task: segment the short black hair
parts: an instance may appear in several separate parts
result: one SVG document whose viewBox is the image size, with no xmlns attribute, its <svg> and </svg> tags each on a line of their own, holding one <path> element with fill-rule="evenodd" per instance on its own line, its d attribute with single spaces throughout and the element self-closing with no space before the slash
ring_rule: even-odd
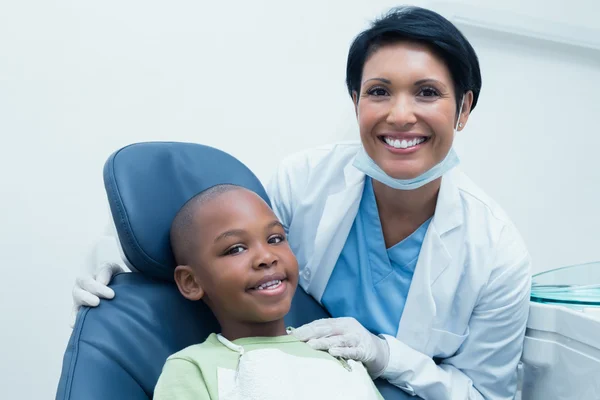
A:
<svg viewBox="0 0 600 400">
<path fill-rule="evenodd" d="M 171 246 L 177 265 L 188 265 L 193 262 L 192 250 L 195 243 L 193 239 L 196 235 L 196 222 L 194 216 L 200 206 L 217 197 L 224 193 L 245 188 L 240 186 L 231 184 L 218 184 L 207 189 L 197 194 L 185 203 L 177 213 L 171 225 L 170 232 L 170 240 Z"/>
<path fill-rule="evenodd" d="M 414 6 L 401 6 L 392 9 L 371 24 L 371 27 L 360 33 L 354 40 L 350 48 L 347 61 L 346 78 L 346 83 L 350 96 L 355 92 L 360 93 L 363 70 L 367 60 L 376 50 L 385 45 L 405 41 L 413 41 L 427 45 L 444 60 L 451 74 L 456 94 L 457 114 L 463 94 L 470 90 L 474 93 L 471 111 L 476 106 L 482 83 L 478 58 L 472 46 L 460 31 L 448 20 L 434 11 Z"/>
</svg>

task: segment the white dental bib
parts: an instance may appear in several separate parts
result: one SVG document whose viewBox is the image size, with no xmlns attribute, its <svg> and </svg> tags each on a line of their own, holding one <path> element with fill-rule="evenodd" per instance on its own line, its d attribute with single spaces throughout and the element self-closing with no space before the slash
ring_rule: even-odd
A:
<svg viewBox="0 0 600 400">
<path fill-rule="evenodd" d="M 292 355 L 276 349 L 262 349 L 245 352 L 242 346 L 237 345 L 218 335 L 219 341 L 228 348 L 240 354 L 239 362 L 236 370 L 218 368 L 218 392 L 220 400 L 279 400 L 283 399 L 296 400 L 337 400 L 360 399 L 369 400 L 378 398 L 374 385 L 365 368 L 360 362 L 348 361 L 349 368 L 345 368 L 340 362 L 324 359 L 299 356 Z"/>
</svg>

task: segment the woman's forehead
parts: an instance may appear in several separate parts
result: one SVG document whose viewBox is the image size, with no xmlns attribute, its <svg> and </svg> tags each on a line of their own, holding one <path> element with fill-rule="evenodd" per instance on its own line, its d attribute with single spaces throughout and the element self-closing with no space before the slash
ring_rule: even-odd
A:
<svg viewBox="0 0 600 400">
<path fill-rule="evenodd" d="M 377 78 L 385 78 L 391 80 L 402 78 L 414 80 L 429 79 L 433 79 L 448 83 L 451 82 L 451 77 L 450 72 L 443 59 L 439 56 L 428 46 L 417 42 L 405 41 L 401 41 L 384 45 L 375 50 L 366 61 L 363 70 L 363 82 L 370 79 Z"/>
</svg>

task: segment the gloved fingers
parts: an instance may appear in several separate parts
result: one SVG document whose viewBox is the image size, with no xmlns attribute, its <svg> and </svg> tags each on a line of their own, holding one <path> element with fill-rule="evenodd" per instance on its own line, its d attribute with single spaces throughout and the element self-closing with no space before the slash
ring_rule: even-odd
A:
<svg viewBox="0 0 600 400">
<path fill-rule="evenodd" d="M 112 276 L 119 272 L 121 272 L 124 270 L 117 264 L 113 263 L 109 263 L 100 268 L 94 279 L 102 285 L 106 286 L 111 282 Z"/>
<path fill-rule="evenodd" d="M 292 334 L 301 341 L 305 341 L 330 335 L 332 330 L 330 324 L 325 323 L 324 324 L 322 320 L 318 320 L 304 325 L 293 330 Z"/>
<path fill-rule="evenodd" d="M 323 338 L 312 339 L 307 342 L 308 345 L 317 350 L 326 350 L 330 349 L 334 347 L 356 347 L 359 343 L 359 338 L 355 335 L 350 334 L 346 335 L 339 335 Z"/>
<path fill-rule="evenodd" d="M 84 290 L 77 286 L 73 288 L 72 298 L 73 297 L 75 308 L 77 309 L 81 306 L 95 307 L 99 305 L 100 299 L 95 295 Z"/>
<path fill-rule="evenodd" d="M 346 330 L 347 318 L 324 318 L 311 322 L 293 330 L 292 333 L 295 337 L 302 341 L 307 341 L 313 339 L 321 338 L 336 335 L 344 334 Z"/>
<path fill-rule="evenodd" d="M 328 350 L 329 354 L 335 357 L 340 357 L 345 359 L 349 359 L 357 361 L 363 361 L 364 355 L 358 348 L 352 347 L 333 347 Z"/>
<path fill-rule="evenodd" d="M 84 278 L 78 278 L 76 286 L 89 293 L 100 298 L 109 299 L 113 299 L 115 294 L 113 290 L 104 284 L 92 278 L 86 277 Z"/>
</svg>

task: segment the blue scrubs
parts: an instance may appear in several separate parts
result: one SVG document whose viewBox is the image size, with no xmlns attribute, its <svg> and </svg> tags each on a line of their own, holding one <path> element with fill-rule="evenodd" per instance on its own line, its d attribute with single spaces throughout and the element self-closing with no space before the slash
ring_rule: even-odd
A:
<svg viewBox="0 0 600 400">
<path fill-rule="evenodd" d="M 358 212 L 346 242 L 322 296 L 322 303 L 333 317 L 353 317 L 372 333 L 396 336 L 400 320 L 422 244 L 431 219 L 428 220 L 407 238 L 388 249 L 386 248 L 371 179 L 367 176 Z"/>
</svg>

